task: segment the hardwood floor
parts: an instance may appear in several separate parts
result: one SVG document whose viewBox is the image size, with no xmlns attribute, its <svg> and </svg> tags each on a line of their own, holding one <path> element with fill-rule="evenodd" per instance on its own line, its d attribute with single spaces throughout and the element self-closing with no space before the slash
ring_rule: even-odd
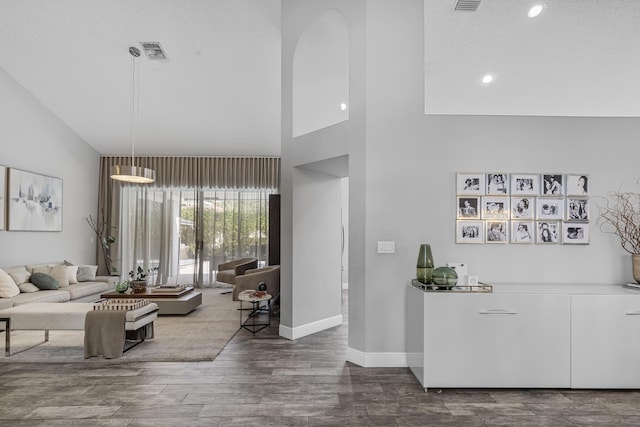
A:
<svg viewBox="0 0 640 427">
<path fill-rule="evenodd" d="M 640 426 L 640 391 L 512 390 L 449 389 L 425 393 L 407 368 L 362 368 L 346 362 L 346 324 L 293 342 L 277 337 L 277 317 L 271 327 L 255 334 L 241 329 L 214 361 L 183 363 L 130 363 L 108 362 L 72 364 L 38 364 L 0 363 L 0 425 L 5 426 L 392 426 L 617 426 Z"/>
</svg>

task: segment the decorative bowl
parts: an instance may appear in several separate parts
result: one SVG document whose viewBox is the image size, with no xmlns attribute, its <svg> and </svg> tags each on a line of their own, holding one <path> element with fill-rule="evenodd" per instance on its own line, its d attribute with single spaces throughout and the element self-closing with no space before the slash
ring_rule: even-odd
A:
<svg viewBox="0 0 640 427">
<path fill-rule="evenodd" d="M 439 289 L 449 289 L 453 287 L 457 284 L 458 277 L 456 272 L 454 269 L 447 267 L 438 267 L 433 271 L 432 278 L 434 284 L 438 286 Z"/>
<path fill-rule="evenodd" d="M 119 293 L 123 293 L 127 291 L 129 287 L 129 283 L 126 281 L 119 281 L 115 283 L 115 291 Z"/>
</svg>

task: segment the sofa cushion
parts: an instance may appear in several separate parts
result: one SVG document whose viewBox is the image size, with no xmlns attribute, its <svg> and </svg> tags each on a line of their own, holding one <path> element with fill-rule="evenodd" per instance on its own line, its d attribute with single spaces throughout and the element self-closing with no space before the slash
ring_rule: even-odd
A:
<svg viewBox="0 0 640 427">
<path fill-rule="evenodd" d="M 0 298 L 10 298 L 15 296 L 19 294 L 20 290 L 11 276 L 7 273 L 4 270 L 0 269 Z"/>
<path fill-rule="evenodd" d="M 40 290 L 37 286 L 32 283 L 28 282 L 24 282 L 26 283 L 23 283 L 18 286 L 22 294 L 23 293 L 32 293 L 37 292 Z"/>
<path fill-rule="evenodd" d="M 38 302 L 50 302 L 63 303 L 69 301 L 70 297 L 68 292 L 65 290 L 45 290 L 32 293 L 22 293 L 12 298 L 14 306 L 31 303 Z"/>
<path fill-rule="evenodd" d="M 13 298 L 0 298 L 0 310 L 3 310 L 8 308 L 12 308 L 14 305 L 14 303 Z"/>
<path fill-rule="evenodd" d="M 113 288 L 109 283 L 105 282 L 84 282 L 72 285 L 71 284 L 68 288 L 64 288 L 65 291 L 69 292 L 71 300 L 75 300 L 83 297 L 95 294 L 106 292 Z"/>
<path fill-rule="evenodd" d="M 59 288 L 59 284 L 54 277 L 48 274 L 40 272 L 36 272 L 31 275 L 30 281 L 41 290 L 55 290 Z"/>
<path fill-rule="evenodd" d="M 96 279 L 97 265 L 79 265 L 77 273 L 77 282 L 86 282 L 95 281 Z"/>
<path fill-rule="evenodd" d="M 10 267 L 4 269 L 13 279 L 17 285 L 28 282 L 31 274 L 24 266 L 18 266 L 14 267 Z"/>
</svg>

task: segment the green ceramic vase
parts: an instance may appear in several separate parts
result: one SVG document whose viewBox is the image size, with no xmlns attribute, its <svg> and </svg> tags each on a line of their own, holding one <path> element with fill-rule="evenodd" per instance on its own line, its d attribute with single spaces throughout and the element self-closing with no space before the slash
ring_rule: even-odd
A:
<svg viewBox="0 0 640 427">
<path fill-rule="evenodd" d="M 432 276 L 434 269 L 434 264 L 431 249 L 429 244 L 421 244 L 419 249 L 419 253 L 417 261 L 417 268 L 416 270 L 417 280 L 422 283 L 428 284 L 432 282 Z"/>
<path fill-rule="evenodd" d="M 433 275 L 432 279 L 434 284 L 438 285 L 438 289 L 449 289 L 453 287 L 457 284 L 458 277 L 456 272 L 454 269 L 447 267 L 438 267 L 433 271 Z"/>
</svg>

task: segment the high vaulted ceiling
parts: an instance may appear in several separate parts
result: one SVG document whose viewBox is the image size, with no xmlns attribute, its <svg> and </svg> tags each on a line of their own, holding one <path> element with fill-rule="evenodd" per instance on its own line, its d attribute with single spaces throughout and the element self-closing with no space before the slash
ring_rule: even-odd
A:
<svg viewBox="0 0 640 427">
<path fill-rule="evenodd" d="M 280 0 L 0 0 L 0 66 L 101 154 L 128 155 L 131 151 L 131 57 L 128 52 L 129 47 L 147 41 L 160 42 L 169 57 L 169 62 L 150 62 L 143 54 L 139 61 L 139 135 L 134 148 L 137 155 L 280 155 Z"/>
<path fill-rule="evenodd" d="M 136 144 L 136 155 L 280 155 L 281 86 L 280 0 L 0 0 L 0 67 L 101 154 L 130 155 L 131 59 L 127 48 L 140 42 L 160 42 L 170 58 L 168 62 L 150 62 L 144 55 L 140 61 L 140 134 Z M 545 0 L 545 12 L 534 20 L 523 15 L 536 0 L 482 0 L 476 12 L 454 12 L 455 0 L 425 0 L 427 113 L 439 114 L 497 114 L 611 116 L 640 116 L 640 0 Z M 477 84 L 484 73 L 493 73 L 497 78 L 490 87 Z"/>
</svg>

